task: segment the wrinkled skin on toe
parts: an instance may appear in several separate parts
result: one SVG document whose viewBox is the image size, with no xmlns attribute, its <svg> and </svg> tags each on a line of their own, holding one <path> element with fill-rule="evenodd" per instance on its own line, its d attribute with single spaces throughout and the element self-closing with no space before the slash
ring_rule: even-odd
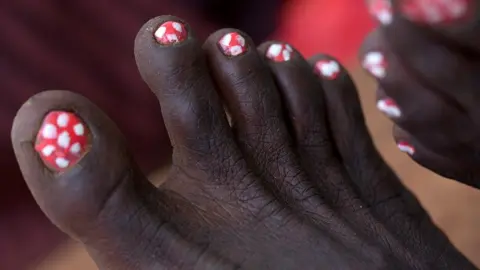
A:
<svg viewBox="0 0 480 270">
<path fill-rule="evenodd" d="M 480 29 L 480 1 L 476 0 L 429 1 L 428 5 L 420 5 L 426 1 L 378 0 L 366 1 L 374 18 L 379 22 L 379 26 L 367 37 L 360 55 L 363 66 L 378 81 L 377 106 L 383 112 L 395 123 L 393 134 L 401 150 L 407 153 L 419 164 L 443 176 L 454 179 L 477 188 L 480 187 L 480 111 L 479 70 L 480 42 L 478 33 Z"/>
<path fill-rule="evenodd" d="M 12 141 L 23 174 L 35 198 L 51 221 L 72 237 L 82 242 L 101 269 L 424 269 L 475 269 L 473 265 L 455 249 L 376 151 L 366 128 L 356 89 L 345 70 L 336 60 L 324 55 L 317 55 L 306 61 L 291 45 L 274 41 L 256 47 L 246 33 L 233 29 L 223 29 L 214 33 L 201 45 L 188 24 L 176 17 L 163 16 L 147 21 L 135 40 L 135 55 L 140 73 L 159 101 L 163 118 L 173 146 L 172 166 L 165 182 L 158 188 L 151 184 L 136 165 L 120 132 L 105 114 L 85 98 L 67 91 L 47 91 L 32 97 L 19 111 L 12 130 Z"/>
</svg>

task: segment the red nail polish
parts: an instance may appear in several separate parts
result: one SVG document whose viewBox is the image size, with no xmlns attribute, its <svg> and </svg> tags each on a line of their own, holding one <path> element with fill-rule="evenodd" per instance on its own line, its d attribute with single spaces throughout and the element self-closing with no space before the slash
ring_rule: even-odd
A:
<svg viewBox="0 0 480 270">
<path fill-rule="evenodd" d="M 469 0 L 402 0 L 400 6 L 400 11 L 409 19 L 413 21 L 429 24 L 436 24 L 453 22 L 467 17 L 472 9 L 472 5 L 473 1 Z"/>
<path fill-rule="evenodd" d="M 155 38 L 160 44 L 165 45 L 170 45 L 182 42 L 186 39 L 188 35 L 186 27 L 182 23 L 173 21 L 167 21 L 158 27 L 154 34 Z"/>
<path fill-rule="evenodd" d="M 337 78 L 341 71 L 340 66 L 337 61 L 324 59 L 325 60 L 319 60 L 315 65 L 315 72 L 325 78 L 331 80 L 333 80 Z"/>
<path fill-rule="evenodd" d="M 247 46 L 245 38 L 238 33 L 234 32 L 225 35 L 220 39 L 218 43 L 224 55 L 229 56 L 237 56 L 242 54 L 246 52 L 247 50 Z"/>
<path fill-rule="evenodd" d="M 413 155 L 415 152 L 415 148 L 411 145 L 408 143 L 404 141 L 401 141 L 397 143 L 397 147 L 398 147 L 400 151 L 407 153 L 410 155 Z"/>
<path fill-rule="evenodd" d="M 73 113 L 60 111 L 52 111 L 46 116 L 38 133 L 35 149 L 48 167 L 60 171 L 64 171 L 77 163 L 88 150 L 88 146 L 89 131 L 86 125 Z"/>
<path fill-rule="evenodd" d="M 293 49 L 290 45 L 286 44 L 273 44 L 271 45 L 270 45 L 266 53 L 266 57 L 276 62 L 280 62 L 289 61 L 291 58 L 291 54 L 293 53 Z"/>
<path fill-rule="evenodd" d="M 370 0 L 368 4 L 369 4 L 369 11 L 372 16 L 381 23 L 381 24 L 386 25 L 390 24 L 393 20 L 393 16 L 392 5 L 390 0 Z"/>
<path fill-rule="evenodd" d="M 386 99 L 380 99 L 377 103 L 377 109 L 378 109 L 389 117 L 393 118 L 397 118 L 401 117 L 401 111 L 397 104 L 393 99 L 389 98 L 384 98 Z"/>
</svg>

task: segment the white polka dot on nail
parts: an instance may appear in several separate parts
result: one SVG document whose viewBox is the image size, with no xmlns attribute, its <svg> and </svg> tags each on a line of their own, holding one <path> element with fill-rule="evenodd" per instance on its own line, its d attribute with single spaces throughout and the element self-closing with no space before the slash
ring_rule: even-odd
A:
<svg viewBox="0 0 480 270">
<path fill-rule="evenodd" d="M 159 38 L 162 38 L 164 35 L 166 31 L 166 27 L 162 26 L 158 28 L 154 35 Z"/>
<path fill-rule="evenodd" d="M 53 145 L 46 145 L 41 151 L 44 156 L 46 157 L 50 156 L 55 150 L 57 148 Z"/>
<path fill-rule="evenodd" d="M 241 54 L 243 51 L 242 47 L 238 45 L 236 46 L 234 46 L 230 48 L 230 52 L 232 56 L 236 56 Z"/>
<path fill-rule="evenodd" d="M 336 77 L 340 71 L 340 66 L 336 61 L 332 60 L 322 60 L 318 62 L 317 61 L 316 67 L 317 69 L 324 77 L 332 79 L 336 78 Z"/>
<path fill-rule="evenodd" d="M 390 24 L 393 20 L 393 16 L 391 12 L 385 11 L 378 13 L 378 19 L 382 24 L 386 25 Z"/>
<path fill-rule="evenodd" d="M 290 51 L 286 50 L 283 50 L 282 54 L 283 54 L 284 61 L 289 61 L 291 57 L 291 55 Z"/>
<path fill-rule="evenodd" d="M 389 117 L 394 118 L 398 118 L 402 115 L 400 110 L 393 99 L 387 98 L 386 99 L 382 99 L 377 102 L 377 109 L 384 113 Z"/>
<path fill-rule="evenodd" d="M 81 136 L 84 135 L 84 128 L 83 124 L 79 123 L 77 124 L 73 127 L 73 129 L 74 131 L 77 136 Z"/>
<path fill-rule="evenodd" d="M 381 63 L 379 62 L 383 61 L 383 54 L 379 52 L 371 52 L 366 55 L 366 61 L 368 62 L 377 63 Z"/>
<path fill-rule="evenodd" d="M 64 131 L 58 136 L 57 143 L 60 147 L 67 148 L 70 146 L 70 136 L 68 132 L 66 131 Z"/>
<path fill-rule="evenodd" d="M 181 24 L 177 22 L 173 22 L 172 25 L 175 30 L 179 32 L 182 32 L 183 30 Z"/>
<path fill-rule="evenodd" d="M 415 148 L 407 143 L 401 142 L 397 144 L 397 146 L 399 149 L 401 151 L 410 155 L 414 155 L 415 153 Z"/>
<path fill-rule="evenodd" d="M 170 42 L 178 42 L 179 40 L 178 36 L 175 34 L 167 34 L 167 40 Z"/>
<path fill-rule="evenodd" d="M 380 52 L 369 52 L 365 57 L 363 63 L 363 67 L 369 71 L 372 75 L 378 78 L 384 78 L 386 75 L 386 61 L 383 54 Z"/>
<path fill-rule="evenodd" d="M 273 57 L 279 56 L 282 51 L 282 45 L 278 44 L 272 44 L 269 48 L 267 52 L 267 55 L 269 55 Z"/>
<path fill-rule="evenodd" d="M 220 41 L 220 45 L 221 44 L 225 46 L 229 46 L 232 38 L 232 35 L 230 34 L 225 35 Z"/>
<path fill-rule="evenodd" d="M 81 147 L 80 143 L 76 142 L 78 143 L 75 143 L 71 146 L 70 151 L 72 154 L 76 154 L 80 153 L 81 149 Z"/>
<path fill-rule="evenodd" d="M 60 127 L 66 127 L 68 125 L 69 119 L 69 115 L 65 113 L 60 114 L 57 118 L 57 125 Z"/>
<path fill-rule="evenodd" d="M 58 167 L 63 169 L 64 168 L 68 167 L 70 162 L 66 159 L 61 157 L 59 157 L 55 159 L 55 162 Z"/>
<path fill-rule="evenodd" d="M 46 124 L 43 129 L 42 132 L 42 136 L 47 139 L 53 139 L 57 137 L 57 129 L 54 125 L 50 124 Z"/>
<path fill-rule="evenodd" d="M 392 8 L 390 0 L 369 0 L 369 5 L 370 13 L 378 19 L 381 23 L 385 25 L 390 24 L 393 20 Z"/>
</svg>

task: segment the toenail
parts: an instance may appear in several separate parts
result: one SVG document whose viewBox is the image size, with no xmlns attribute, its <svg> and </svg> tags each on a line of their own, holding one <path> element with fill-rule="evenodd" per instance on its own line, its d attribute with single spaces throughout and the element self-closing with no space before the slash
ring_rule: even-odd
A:
<svg viewBox="0 0 480 270">
<path fill-rule="evenodd" d="M 384 78 L 386 75 L 386 68 L 387 64 L 384 55 L 380 52 L 370 52 L 365 55 L 365 56 L 362 63 L 363 67 L 367 70 L 374 76 L 377 78 Z"/>
<path fill-rule="evenodd" d="M 293 52 L 293 48 L 290 45 L 286 44 L 271 44 L 268 49 L 266 53 L 266 57 L 276 62 L 282 62 L 289 61 Z"/>
<path fill-rule="evenodd" d="M 415 153 L 415 150 L 413 146 L 408 143 L 404 141 L 401 141 L 397 143 L 397 146 L 399 150 L 405 153 L 409 153 L 407 154 L 412 155 Z"/>
<path fill-rule="evenodd" d="M 235 32 L 232 32 L 225 35 L 220 39 L 218 43 L 224 55 L 229 56 L 237 56 L 242 54 L 246 52 L 247 51 L 247 47 L 245 38 L 241 35 L 240 34 Z"/>
<path fill-rule="evenodd" d="M 468 0 L 447 0 L 449 1 L 441 0 L 403 0 L 400 5 L 400 11 L 409 19 L 413 21 L 431 24 L 450 22 L 465 17 L 471 8 L 471 4 L 474 1 Z"/>
<path fill-rule="evenodd" d="M 369 10 L 372 16 L 382 24 L 387 25 L 391 23 L 393 19 L 393 16 L 391 0 L 369 0 Z"/>
<path fill-rule="evenodd" d="M 81 120 L 74 114 L 70 112 L 56 111 L 52 111 L 46 116 L 38 133 L 35 148 L 38 153 L 47 166 L 58 171 L 63 171 L 76 164 L 83 156 L 87 152 L 88 148 L 89 130 Z"/>
<path fill-rule="evenodd" d="M 184 41 L 187 37 L 188 33 L 186 27 L 182 23 L 173 21 L 167 21 L 160 25 L 154 34 L 155 38 L 160 44 L 165 45 L 170 45 Z"/>
<path fill-rule="evenodd" d="M 399 118 L 401 115 L 401 111 L 396 103 L 393 99 L 389 98 L 384 98 L 386 99 L 380 99 L 377 103 L 377 107 L 381 112 L 385 113 L 388 117 L 395 118 Z"/>
<path fill-rule="evenodd" d="M 340 66 L 337 61 L 331 60 L 319 60 L 315 65 L 315 72 L 323 77 L 327 79 L 332 80 L 337 78 L 340 72 Z"/>
</svg>

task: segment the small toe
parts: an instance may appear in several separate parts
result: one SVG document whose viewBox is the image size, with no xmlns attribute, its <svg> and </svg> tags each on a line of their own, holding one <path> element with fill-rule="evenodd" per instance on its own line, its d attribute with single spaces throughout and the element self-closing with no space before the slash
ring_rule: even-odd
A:
<svg viewBox="0 0 480 270">
<path fill-rule="evenodd" d="M 322 85 L 318 81 L 316 77 L 311 71 L 311 67 L 301 54 L 288 44 L 282 42 L 270 41 L 259 46 L 258 50 L 265 58 L 274 76 L 277 87 L 281 94 L 282 101 L 285 107 L 289 127 L 294 139 L 295 146 L 303 153 L 311 155 L 308 159 L 316 160 L 316 162 L 322 162 L 332 158 L 332 152 L 331 145 L 326 117 L 325 100 L 322 89 Z M 329 78 L 334 79 L 339 75 L 340 66 L 335 62 L 330 63 L 326 63 L 326 69 L 329 69 Z"/>
<path fill-rule="evenodd" d="M 360 53 L 361 62 L 366 71 L 378 81 L 379 86 L 377 96 L 377 108 L 399 126 L 415 136 L 422 144 L 431 149 L 435 149 L 439 153 L 446 156 L 450 156 L 471 151 L 467 146 L 470 142 L 474 141 L 477 136 L 475 132 L 464 132 L 464 127 L 473 125 L 468 116 L 457 105 L 454 101 L 428 85 L 412 70 L 407 68 L 401 57 L 392 50 L 382 33 L 374 30 L 366 39 Z"/>
<path fill-rule="evenodd" d="M 393 136 L 399 150 L 399 151 L 403 152 L 412 158 L 418 164 L 436 173 L 441 176 L 454 180 L 456 180 L 467 185 L 477 188 L 479 188 L 480 184 L 478 180 L 478 175 L 480 175 L 480 170 L 472 170 L 472 167 L 457 160 L 438 154 L 433 150 L 426 147 L 411 134 L 396 125 L 393 128 Z"/>
<path fill-rule="evenodd" d="M 222 29 L 212 34 L 206 41 L 203 47 L 206 51 L 211 71 L 220 92 L 227 105 L 228 112 L 231 116 L 236 135 L 246 148 L 255 147 L 247 150 L 255 157 L 256 148 L 260 151 L 289 145 L 290 138 L 283 119 L 283 114 L 280 97 L 276 89 L 275 84 L 268 68 L 259 56 L 251 39 L 244 33 L 235 29 Z"/>
<path fill-rule="evenodd" d="M 250 38 L 244 33 L 235 29 L 222 29 L 212 34 L 206 41 L 203 47 L 207 54 L 211 71 L 220 92 L 226 103 L 228 111 L 232 119 L 232 128 L 235 133 L 239 145 L 248 161 L 263 174 L 278 174 L 278 159 L 267 157 L 276 157 L 280 155 L 285 157 L 281 166 L 296 166 L 294 157 L 291 150 L 291 139 L 283 115 L 281 100 L 270 71 L 258 54 L 255 46 Z"/>
<path fill-rule="evenodd" d="M 322 87 L 326 102 L 327 118 L 333 142 L 341 160 L 358 190 L 364 198 L 374 205 L 376 200 L 392 196 L 403 190 L 395 175 L 385 163 L 376 149 L 367 128 L 356 86 L 350 77 L 347 70 L 335 59 L 327 55 L 319 54 L 310 58 L 309 62 L 312 67 L 313 71 L 317 75 Z M 331 62 L 338 66 L 338 70 L 336 75 L 333 79 L 331 75 Z M 381 175 L 381 177 L 372 177 L 372 174 Z M 379 179 L 379 181 L 373 181 L 373 179 Z M 372 171 L 374 167 L 376 171 Z"/>
<path fill-rule="evenodd" d="M 306 205 L 313 211 L 318 208 L 319 202 L 315 200 L 313 184 L 307 180 L 307 176 L 301 167 L 298 156 L 294 149 L 294 141 L 289 131 L 286 113 L 282 100 L 269 67 L 265 62 L 265 58 L 260 55 L 250 37 L 241 31 L 234 29 L 221 29 L 210 36 L 206 41 L 203 47 L 207 54 L 210 68 L 220 93 L 224 100 L 232 120 L 232 127 L 237 143 L 250 167 L 257 175 L 261 176 L 265 184 L 271 189 L 273 194 L 283 198 L 287 197 L 293 202 L 291 206 L 301 208 Z M 282 56 L 284 60 L 289 60 L 289 49 Z M 297 202 L 304 206 L 296 206 Z"/>
<path fill-rule="evenodd" d="M 326 202 L 337 206 L 352 199 L 352 193 L 350 180 L 342 177 L 333 177 L 333 175 L 339 175 L 343 172 L 341 163 L 334 149 L 333 141 L 330 135 L 330 128 L 328 124 L 326 104 L 322 86 L 309 64 L 300 53 L 287 43 L 275 41 L 268 41 L 258 47 L 259 53 L 263 55 L 273 75 L 284 106 L 284 117 L 292 136 L 294 146 L 302 167 L 309 176 L 309 180 L 318 190 L 322 190 Z M 326 62 L 325 69 L 329 78 L 333 80 L 340 76 L 340 65 L 336 62 Z"/>
<path fill-rule="evenodd" d="M 475 0 L 452 0 L 448 1 L 438 0 L 426 1 L 402 0 L 368 0 L 367 3 L 370 13 L 386 30 L 393 31 L 398 27 L 403 28 L 416 28 L 439 41 L 448 41 L 449 45 L 453 45 L 478 52 L 480 51 L 480 40 L 476 35 L 480 28 L 480 22 L 478 18 L 480 15 L 479 2 Z"/>
<path fill-rule="evenodd" d="M 420 1 L 393 1 L 393 20 L 385 27 L 381 27 L 377 29 L 386 40 L 389 48 L 401 61 L 405 69 L 414 74 L 419 83 L 440 95 L 446 96 L 451 104 L 459 104 L 466 108 L 472 119 L 476 123 L 479 110 L 477 105 L 480 99 L 480 94 L 476 91 L 477 77 L 473 75 L 477 72 L 478 68 L 472 59 L 476 58 L 480 50 L 480 40 L 477 34 L 480 24 L 478 18 L 480 10 L 478 1 L 472 0 L 456 0 L 448 1 L 434 0 L 427 3 Z M 460 17 L 454 18 L 449 16 L 455 14 Z M 462 18 L 468 20 L 462 22 Z M 457 89 L 464 89 L 458 92 Z"/>
</svg>

